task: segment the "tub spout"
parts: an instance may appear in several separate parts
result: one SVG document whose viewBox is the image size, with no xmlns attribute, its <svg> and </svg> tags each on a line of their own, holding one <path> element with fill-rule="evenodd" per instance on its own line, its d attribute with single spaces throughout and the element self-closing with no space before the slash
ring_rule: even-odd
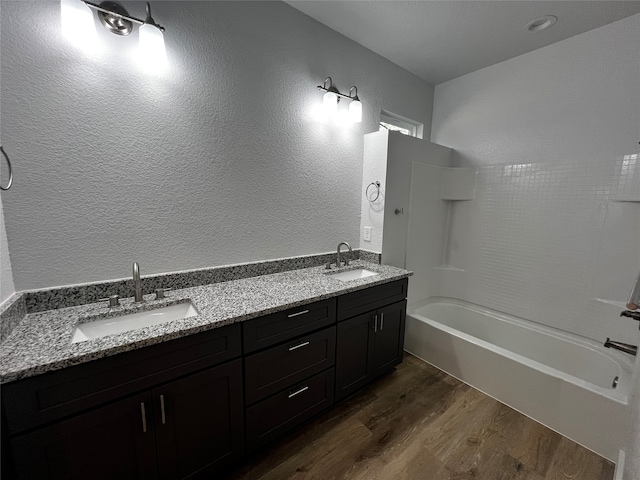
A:
<svg viewBox="0 0 640 480">
<path fill-rule="evenodd" d="M 640 273 L 635 282 L 628 299 L 626 307 L 630 310 L 635 310 L 640 308 Z"/>
<path fill-rule="evenodd" d="M 604 347 L 609 348 L 613 348 L 615 349 L 631 355 L 636 356 L 638 347 L 634 345 L 629 344 L 610 340 L 608 337 L 604 344 Z"/>
</svg>

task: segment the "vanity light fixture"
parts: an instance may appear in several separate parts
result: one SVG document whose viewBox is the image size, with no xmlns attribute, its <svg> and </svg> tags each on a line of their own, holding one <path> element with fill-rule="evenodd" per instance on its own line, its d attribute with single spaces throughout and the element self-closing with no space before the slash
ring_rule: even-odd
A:
<svg viewBox="0 0 640 480">
<path fill-rule="evenodd" d="M 339 102 L 341 98 L 347 98 L 351 100 L 349 107 L 349 119 L 354 123 L 360 123 L 362 120 L 362 105 L 357 94 L 357 86 L 350 87 L 349 95 L 342 94 L 333 84 L 330 76 L 325 78 L 323 85 L 318 85 L 316 89 L 325 91 L 323 98 L 323 112 L 328 117 L 332 117 L 336 115 Z M 353 96 L 350 95 L 353 90 L 355 92 Z"/>
<path fill-rule="evenodd" d="M 92 13 L 88 6 L 79 0 L 61 0 L 61 26 L 63 35 L 75 44 L 87 47 L 93 44 L 96 34 Z"/>
<path fill-rule="evenodd" d="M 350 120 L 354 123 L 360 123 L 362 120 L 362 105 L 357 94 L 357 86 L 352 86 L 349 92 L 349 96 L 352 100 L 349 106 L 349 114 Z M 351 95 L 351 91 L 355 91 L 353 98 Z"/>
<path fill-rule="evenodd" d="M 166 61 L 166 54 L 163 35 L 164 27 L 156 23 L 151 15 L 150 3 L 146 2 L 146 19 L 142 20 L 129 15 L 125 8 L 113 1 L 104 1 L 98 5 L 86 0 L 61 0 L 61 15 L 63 32 L 67 35 L 79 40 L 80 35 L 86 36 L 88 32 L 95 29 L 90 9 L 96 10 L 101 24 L 112 33 L 122 36 L 129 35 L 133 30 L 134 23 L 140 25 L 139 32 L 140 57 L 151 63 L 158 64 Z"/>
</svg>

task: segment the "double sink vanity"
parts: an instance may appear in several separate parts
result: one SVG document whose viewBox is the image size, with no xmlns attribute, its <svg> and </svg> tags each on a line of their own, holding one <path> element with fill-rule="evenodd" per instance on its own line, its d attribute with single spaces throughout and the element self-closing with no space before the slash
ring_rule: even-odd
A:
<svg viewBox="0 0 640 480">
<path fill-rule="evenodd" d="M 157 300 L 149 294 L 141 304 L 126 298 L 118 307 L 99 302 L 27 314 L 3 343 L 0 358 L 3 418 L 3 475 L 15 468 L 19 479 L 144 479 L 211 478 L 247 454 L 265 446 L 392 369 L 402 361 L 408 271 L 358 260 L 351 266 L 328 271 L 322 265 L 178 289 Z"/>
</svg>

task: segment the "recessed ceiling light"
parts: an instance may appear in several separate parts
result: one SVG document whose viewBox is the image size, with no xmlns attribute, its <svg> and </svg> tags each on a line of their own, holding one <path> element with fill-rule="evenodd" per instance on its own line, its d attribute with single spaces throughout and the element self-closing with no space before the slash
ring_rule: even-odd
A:
<svg viewBox="0 0 640 480">
<path fill-rule="evenodd" d="M 557 20 L 557 17 L 552 15 L 546 15 L 537 18 L 533 20 L 526 24 L 525 29 L 529 31 L 534 32 L 540 31 L 548 28 L 555 24 Z"/>
</svg>

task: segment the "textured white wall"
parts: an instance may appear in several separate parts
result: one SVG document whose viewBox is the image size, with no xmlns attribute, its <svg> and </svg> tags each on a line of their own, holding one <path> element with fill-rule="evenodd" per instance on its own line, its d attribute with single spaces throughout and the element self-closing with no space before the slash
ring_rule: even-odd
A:
<svg viewBox="0 0 640 480">
<path fill-rule="evenodd" d="M 330 251 L 342 240 L 359 244 L 362 169 L 363 133 L 377 130 L 377 118 L 381 107 L 418 120 L 429 132 L 433 90 L 428 84 L 281 2 L 154 2 L 154 18 L 164 26 L 170 69 L 153 77 L 139 71 L 129 49 L 138 39 L 115 37 L 98 25 L 98 34 L 105 45 L 101 53 L 85 54 L 70 46 L 59 32 L 59 2 L 3 2 L 1 76 L 2 138 L 15 163 L 16 178 L 11 197 L 5 197 L 5 219 L 16 289 L 27 289 L 129 276 L 131 261 L 139 261 L 144 274 Z M 347 129 L 319 122 L 311 113 L 322 97 L 315 87 L 329 74 L 341 92 L 356 84 L 364 106 L 364 123 Z M 144 16 L 143 2 L 123 2 L 131 15 Z"/>
<path fill-rule="evenodd" d="M 385 130 L 371 133 L 365 135 L 364 140 L 363 168 L 362 187 L 364 193 L 361 199 L 361 215 L 360 244 L 362 248 L 380 253 L 382 252 L 385 198 L 386 194 L 387 158 L 388 150 L 389 132 Z M 376 181 L 380 182 L 379 196 L 375 200 L 370 202 L 366 196 L 368 187 L 371 183 Z M 367 225 L 372 228 L 371 242 L 364 241 L 364 229 Z M 376 196 L 376 188 L 371 186 L 368 193 L 371 198 Z"/>
<path fill-rule="evenodd" d="M 2 195 L 0 195 L 0 304 L 2 303 L 15 293 L 15 289 L 13 279 L 11 263 L 9 255 L 8 245 L 5 226 L 2 199 Z"/>
<path fill-rule="evenodd" d="M 479 168 L 477 200 L 461 202 L 452 219 L 450 246 L 452 262 L 464 269 L 464 279 L 454 279 L 448 284 L 449 294 L 603 341 L 607 336 L 636 344 L 640 342 L 637 326 L 617 316 L 640 268 L 640 199 L 630 192 L 640 192 L 639 158 L 640 122 L 640 14 L 436 86 L 431 141 L 454 148 L 454 162 L 460 166 L 475 166 Z M 625 480 L 637 480 L 640 476 L 637 454 L 640 449 L 640 437 L 628 442 Z M 632 400 L 627 421 L 640 417 L 638 400 Z"/>
</svg>

